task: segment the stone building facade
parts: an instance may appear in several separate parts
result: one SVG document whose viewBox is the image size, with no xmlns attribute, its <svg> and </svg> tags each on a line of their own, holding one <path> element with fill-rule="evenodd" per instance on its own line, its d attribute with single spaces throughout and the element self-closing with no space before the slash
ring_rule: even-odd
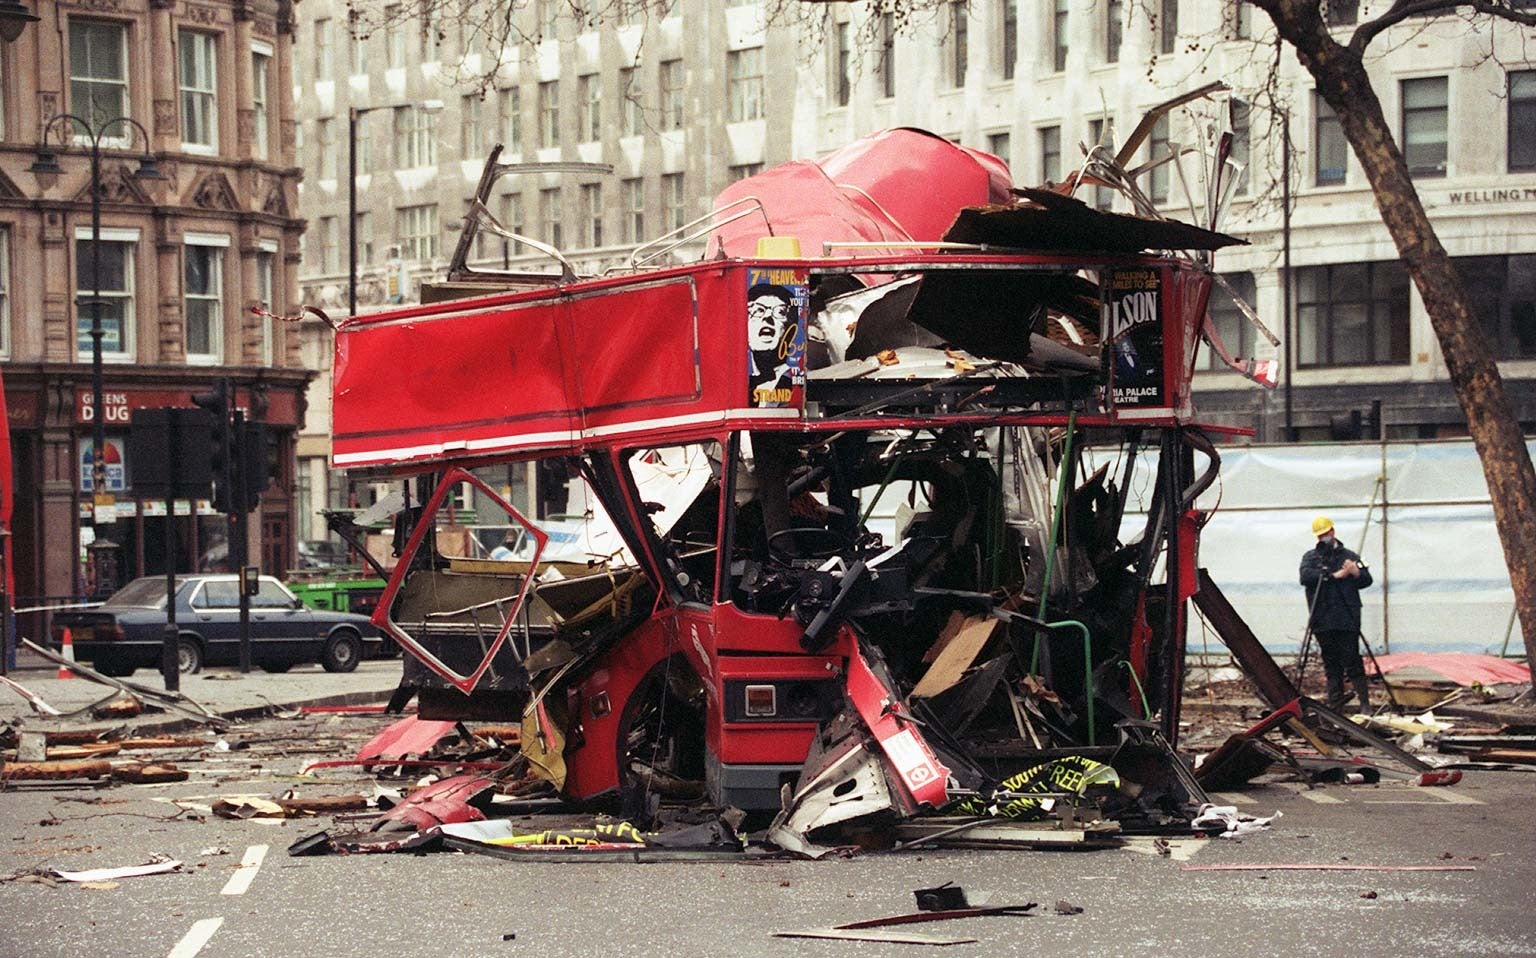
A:
<svg viewBox="0 0 1536 958">
<path fill-rule="evenodd" d="M 301 366 L 297 329 L 251 309 L 287 310 L 294 301 L 302 220 L 297 217 L 297 169 L 289 97 L 294 7 L 286 0 L 40 0 L 32 9 L 41 19 L 0 50 L 0 349 L 15 462 L 14 564 L 18 607 L 98 593 L 135 575 L 162 573 L 167 564 L 166 504 L 136 496 L 126 440 L 133 409 L 188 406 L 223 377 L 232 380 L 239 409 L 270 424 L 281 450 L 276 478 L 249 524 L 250 562 L 281 573 L 294 563 L 292 451 L 304 414 L 304 389 L 312 375 Z M 177 503 L 171 561 L 179 571 L 221 564 L 228 524 L 203 501 Z M 96 491 L 91 460 L 94 418 L 92 314 L 100 309 L 106 489 Z M 99 232 L 92 226 L 92 145 L 82 126 L 64 116 L 72 113 L 99 134 Z M 111 543 L 99 582 L 86 548 L 94 540 Z M 140 177 L 146 157 L 164 179 Z M 23 620 L 20 631 L 35 636 L 36 624 Z"/>
<path fill-rule="evenodd" d="M 625 262 L 632 249 L 708 213 L 711 198 L 728 182 L 795 156 L 790 135 L 797 52 L 793 34 L 770 31 L 759 4 L 712 0 L 633 4 L 596 25 L 579 23 L 566 0 L 516 4 L 517 30 L 533 41 L 491 50 L 485 38 L 454 23 L 428 20 L 349 22 L 347 5 L 335 0 L 307 0 L 299 5 L 293 91 L 305 173 L 300 203 L 309 225 L 299 279 L 304 300 L 341 316 L 347 311 L 349 120 L 356 116 L 358 312 L 415 299 L 421 280 L 441 277 L 490 148 L 503 145 L 502 163 L 588 162 L 612 164 L 611 175 L 532 172 L 504 179 L 490 209 L 507 227 L 560 248 L 583 274 Z M 328 376 L 324 371 L 311 390 L 311 418 L 300 444 L 300 488 L 310 536 L 324 538 L 323 507 L 354 504 L 328 470 Z M 476 266 L 555 271 L 558 265 L 527 248 L 487 237 L 470 254 Z M 328 329 L 310 328 L 304 354 L 328 371 L 331 345 Z"/>
<path fill-rule="evenodd" d="M 562 248 L 583 272 L 622 262 L 634 245 L 708 212 L 711 197 L 735 178 L 788 159 L 818 155 L 883 127 L 916 126 L 1005 157 L 1019 185 L 1058 181 L 1082 163 L 1081 144 L 1122 141 L 1149 106 L 1218 78 L 1232 90 L 1170 116 L 1153 130 L 1140 161 L 1230 129 L 1244 172 L 1222 226 L 1252 244 L 1216 255 L 1215 266 L 1283 342 L 1277 351 L 1221 295 L 1212 303 L 1219 328 L 1236 354 L 1281 359 L 1280 387 L 1262 391 L 1206 355 L 1195 381 L 1201 418 L 1252 428 L 1261 442 L 1361 437 L 1353 421 L 1380 400 L 1384 433 L 1402 438 L 1463 435 L 1466 430 L 1420 298 L 1404 275 L 1362 173 L 1304 71 L 1289 54 L 1277 60 L 1264 14 L 1234 1 L 976 0 L 930 4 L 912 17 L 875 11 L 869 4 L 788 4 L 772 0 L 660 0 L 622 5 L 632 13 L 579 24 L 565 0 L 519 3 L 519 25 L 533 41 L 493 55 L 454 26 L 407 22 L 354 40 L 341 2 L 306 0 L 299 14 L 295 79 L 306 174 L 302 205 L 313 224 L 299 280 L 309 301 L 345 304 L 347 110 L 376 107 L 359 128 L 360 309 L 370 309 L 442 270 L 486 151 L 499 141 L 513 161 L 587 160 L 614 164 L 612 175 L 528 174 L 508 184 L 491 209 L 509 226 Z M 1369 70 L 1442 238 L 1472 288 L 1523 423 L 1536 428 L 1536 132 L 1536 67 L 1514 26 L 1478 27 L 1448 18 L 1405 22 L 1377 39 Z M 1167 216 L 1192 217 L 1178 174 L 1169 167 L 1142 182 Z M 491 241 L 474 251 L 480 264 L 535 270 L 549 265 L 534 253 Z M 316 419 L 306 462 L 311 486 L 326 484 L 324 425 Z M 1370 1 L 1328 5 L 1340 32 L 1381 11 Z M 490 88 L 454 86 L 455 65 L 470 60 L 476 74 L 495 55 Z M 767 7 L 791 12 L 794 22 L 768 19 Z M 1187 154 L 1183 178 L 1197 180 L 1197 163 Z M 1289 168 L 1289 217 L 1280 180 Z"/>
</svg>

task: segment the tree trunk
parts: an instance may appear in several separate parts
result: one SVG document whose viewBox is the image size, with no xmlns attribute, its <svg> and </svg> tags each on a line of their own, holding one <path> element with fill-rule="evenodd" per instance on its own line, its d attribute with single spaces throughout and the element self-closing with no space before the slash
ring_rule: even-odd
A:
<svg viewBox="0 0 1536 958">
<path fill-rule="evenodd" d="M 1536 474 L 1519 425 L 1481 326 L 1470 309 L 1464 288 L 1423 207 L 1359 55 L 1334 40 L 1319 15 L 1316 1 L 1279 0 L 1257 3 L 1271 15 L 1283 40 L 1291 44 L 1316 84 L 1317 91 L 1334 110 L 1374 192 L 1381 217 L 1423 299 L 1484 472 L 1520 620 L 1528 663 L 1536 674 Z"/>
</svg>

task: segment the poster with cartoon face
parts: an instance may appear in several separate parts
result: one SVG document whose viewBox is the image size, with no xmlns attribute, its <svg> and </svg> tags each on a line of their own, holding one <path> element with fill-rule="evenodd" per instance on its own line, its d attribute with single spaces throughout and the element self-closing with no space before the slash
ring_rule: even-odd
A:
<svg viewBox="0 0 1536 958">
<path fill-rule="evenodd" d="M 799 405 L 805 382 L 806 315 L 808 302 L 808 278 L 804 271 L 785 268 L 748 269 L 747 276 L 748 403 L 756 408 L 782 408 Z"/>
<path fill-rule="evenodd" d="M 1110 270 L 1106 273 L 1102 294 L 1104 355 L 1112 407 L 1154 409 L 1164 407 L 1169 403 L 1164 378 L 1164 335 L 1161 306 L 1162 288 L 1160 271 L 1155 268 Z"/>
</svg>

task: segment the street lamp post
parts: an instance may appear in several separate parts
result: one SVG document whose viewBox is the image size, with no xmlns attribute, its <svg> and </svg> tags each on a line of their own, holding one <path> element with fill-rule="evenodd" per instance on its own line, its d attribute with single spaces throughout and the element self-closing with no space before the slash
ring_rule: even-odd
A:
<svg viewBox="0 0 1536 958">
<path fill-rule="evenodd" d="M 412 104 L 389 104 L 371 106 L 349 107 L 348 114 L 348 285 L 348 317 L 355 315 L 357 308 L 357 279 L 358 275 L 357 252 L 357 149 L 359 120 L 368 113 L 378 110 L 405 107 Z M 440 111 L 444 105 L 442 100 L 424 100 L 414 108 L 434 113 Z"/>
<path fill-rule="evenodd" d="M 29 23 L 37 22 L 40 18 L 26 9 L 24 5 L 17 0 L 0 0 L 0 41 L 9 42 L 15 41 Z"/>
<path fill-rule="evenodd" d="M 69 112 L 51 118 L 43 127 L 35 161 L 28 170 L 40 177 L 56 177 L 63 172 L 58 162 L 58 150 L 66 149 L 63 131 L 58 134 L 58 149 L 50 148 L 49 137 L 56 129 L 74 131 L 77 145 L 87 149 L 90 165 L 92 280 L 91 316 L 92 376 L 92 508 L 90 522 L 95 542 L 96 517 L 94 503 L 106 490 L 105 435 L 102 340 L 104 333 L 101 314 L 101 174 L 102 142 L 109 131 L 121 126 L 130 136 L 135 129 L 146 145 L 134 175 L 138 179 L 156 181 L 165 179 L 151 151 L 151 140 L 145 128 L 135 120 L 121 116 L 103 120 L 95 128 L 85 119 Z M 102 548 L 91 550 L 93 568 L 100 570 Z M 99 594 L 104 584 L 97 576 L 96 589 Z"/>
</svg>

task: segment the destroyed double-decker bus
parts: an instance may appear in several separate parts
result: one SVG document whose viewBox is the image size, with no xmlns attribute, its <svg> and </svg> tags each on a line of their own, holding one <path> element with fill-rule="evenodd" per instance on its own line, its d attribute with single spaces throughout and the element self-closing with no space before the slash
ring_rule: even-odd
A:
<svg viewBox="0 0 1536 958">
<path fill-rule="evenodd" d="M 790 163 L 732 185 L 707 215 L 601 276 L 579 277 L 557 250 L 505 231 L 484 206 L 498 178 L 515 169 L 491 155 L 446 282 L 424 293 L 424 304 L 351 318 L 336 329 L 333 460 L 356 476 L 404 481 L 393 573 L 373 619 L 407 651 L 404 685 L 417 693 L 423 718 L 520 720 L 529 765 L 572 801 L 616 799 L 634 816 L 664 794 L 779 814 L 786 844 L 836 822 L 1001 801 L 1029 790 L 1015 774 L 1066 757 L 1045 791 L 1125 778 L 1114 812 L 1122 824 L 1187 824 L 1199 790 L 1168 748 L 1177 735 L 1187 599 L 1193 591 L 1200 519 L 1191 504 L 1216 473 L 1217 453 L 1191 416 L 1189 383 L 1211 286 L 1208 252 L 1239 240 L 1186 224 L 1101 212 L 1053 191 L 1013 190 L 1002 161 L 919 131 L 892 129 L 813 163 Z M 466 483 L 503 511 L 517 545 L 498 559 L 440 549 L 444 518 Z M 498 492 L 496 477 L 533 462 L 568 489 L 560 543 Z M 475 234 L 487 230 L 539 248 L 561 264 L 556 275 L 485 273 L 465 265 Z M 1143 530 L 1121 541 L 1131 465 L 1155 449 L 1158 488 Z M 1086 473 L 1081 454 L 1088 440 L 1120 446 L 1115 464 Z M 653 266 L 684 248 L 705 250 L 696 261 Z"/>
</svg>

